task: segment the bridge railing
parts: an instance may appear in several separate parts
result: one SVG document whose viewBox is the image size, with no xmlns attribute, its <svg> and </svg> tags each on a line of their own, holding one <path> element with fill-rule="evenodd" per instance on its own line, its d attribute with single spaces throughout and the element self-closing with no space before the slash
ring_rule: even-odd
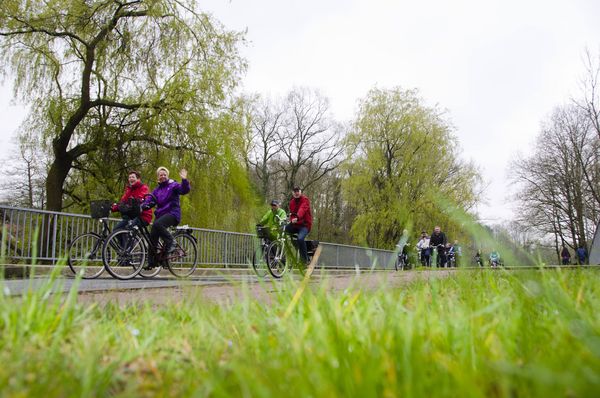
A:
<svg viewBox="0 0 600 398">
<path fill-rule="evenodd" d="M 2 252 L 9 261 L 25 263 L 34 259 L 54 264 L 67 255 L 69 243 L 80 234 L 89 231 L 100 233 L 102 229 L 100 222 L 86 215 L 12 207 L 0 205 Z M 255 236 L 251 234 L 199 228 L 192 228 L 194 235 L 198 240 L 199 264 L 206 266 L 235 267 L 246 267 L 250 264 L 253 252 L 258 242 Z M 318 265 L 328 268 L 372 268 L 381 269 L 393 267 L 392 251 L 321 242 L 323 248 Z M 111 229 L 120 219 L 109 219 Z"/>
</svg>

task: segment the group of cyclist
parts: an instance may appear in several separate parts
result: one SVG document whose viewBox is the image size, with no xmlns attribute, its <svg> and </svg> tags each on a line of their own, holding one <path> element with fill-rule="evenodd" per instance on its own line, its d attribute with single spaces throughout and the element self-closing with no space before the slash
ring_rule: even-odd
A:
<svg viewBox="0 0 600 398">
<path fill-rule="evenodd" d="M 142 227 L 148 226 L 152 220 L 154 206 L 154 219 L 150 233 L 150 241 L 156 247 L 161 238 L 168 254 L 178 249 L 168 228 L 179 225 L 181 218 L 180 196 L 190 192 L 190 183 L 185 169 L 180 170 L 181 183 L 169 178 L 169 169 L 161 166 L 156 171 L 158 186 L 150 193 L 147 185 L 142 182 L 140 172 L 132 170 L 128 174 L 128 181 L 123 194 L 118 203 L 113 203 L 111 208 L 112 212 L 121 212 L 122 219 L 115 227 L 115 231 L 135 225 Z M 290 213 L 289 222 L 285 227 L 285 233 L 295 234 L 301 260 L 305 263 L 309 262 L 306 238 L 312 227 L 312 217 L 310 201 L 299 186 L 294 186 L 292 190 L 292 197 L 289 203 L 289 209 Z M 277 200 L 271 200 L 271 207 L 257 224 L 268 227 L 271 240 L 275 240 L 282 222 L 287 219 L 287 214 L 281 207 L 281 203 Z M 148 268 L 156 267 L 156 253 L 150 253 Z"/>
<path fill-rule="evenodd" d="M 140 172 L 131 170 L 128 174 L 128 181 L 123 194 L 119 202 L 112 205 L 111 211 L 121 213 L 122 219 L 116 226 L 115 230 L 123 229 L 131 225 L 145 227 L 152 221 L 153 209 L 155 207 L 153 224 L 150 233 L 150 239 L 153 245 L 157 246 L 159 239 L 163 239 L 168 254 L 176 250 L 176 245 L 172 236 L 167 228 L 179 225 L 181 218 L 180 196 L 190 192 L 190 184 L 187 178 L 187 170 L 183 169 L 180 170 L 181 183 L 169 178 L 169 169 L 161 166 L 156 171 L 158 186 L 149 194 L 149 187 L 142 182 Z M 148 268 L 156 267 L 155 253 L 151 253 L 148 262 Z M 137 211 L 141 206 L 141 212 Z"/>
<path fill-rule="evenodd" d="M 430 236 L 423 230 L 421 236 L 416 246 L 419 261 L 423 267 L 431 267 L 434 250 L 436 255 L 435 266 L 443 268 L 450 267 L 458 267 L 462 259 L 462 248 L 456 239 L 453 243 L 449 243 L 445 234 L 439 226 L 435 226 L 433 231 Z M 498 251 L 493 248 L 488 257 L 488 264 L 493 268 L 503 265 Z M 484 266 L 484 261 L 480 250 L 478 250 L 475 255 L 474 259 L 476 264 L 482 267 Z"/>
<path fill-rule="evenodd" d="M 285 232 L 291 234 L 297 234 L 297 243 L 301 260 L 306 264 L 309 262 L 306 238 L 312 227 L 312 216 L 310 202 L 307 196 L 302 193 L 302 189 L 298 186 L 294 186 L 292 190 L 292 197 L 288 205 L 290 213 L 289 222 L 285 227 Z M 276 240 L 281 225 L 287 218 L 287 214 L 281 207 L 281 202 L 275 199 L 271 201 L 271 209 L 266 212 L 257 225 L 267 227 L 269 230 L 270 240 Z"/>
<path fill-rule="evenodd" d="M 435 250 L 436 258 L 436 262 L 435 266 L 444 268 L 445 267 L 456 267 L 462 254 L 462 250 L 457 240 L 453 244 L 449 244 L 446 235 L 441 230 L 440 226 L 435 226 L 433 231 L 430 236 L 424 231 L 422 231 L 421 236 L 416 246 L 420 262 L 422 266 L 428 267 L 432 266 L 432 258 Z"/>
<path fill-rule="evenodd" d="M 158 186 L 150 193 L 147 185 L 142 182 L 140 172 L 131 170 L 128 174 L 128 182 L 120 201 L 112 205 L 111 211 L 121 213 L 123 219 L 116 225 L 115 230 L 123 229 L 131 225 L 142 227 L 148 226 L 154 217 L 150 234 L 151 243 L 156 247 L 161 238 L 169 254 L 177 248 L 169 228 L 179 225 L 181 218 L 180 196 L 190 192 L 190 183 L 185 169 L 180 170 L 181 183 L 169 178 L 169 169 L 161 166 L 156 171 Z M 430 236 L 423 230 L 416 247 L 420 263 L 425 267 L 431 267 L 435 251 L 436 267 L 458 267 L 462 254 L 462 250 L 456 239 L 453 244 L 449 244 L 446 235 L 439 226 L 435 226 Z M 299 186 L 294 186 L 289 204 L 289 223 L 285 225 L 285 233 L 296 234 L 300 258 L 305 264 L 309 262 L 306 240 L 312 226 L 312 217 L 310 201 Z M 256 224 L 268 228 L 270 241 L 277 239 L 282 224 L 288 217 L 279 200 L 274 199 L 270 203 L 270 208 Z M 494 249 L 489 256 L 489 264 L 493 267 L 501 265 L 500 254 Z M 479 249 L 474 258 L 478 265 L 483 266 L 483 259 Z M 151 253 L 148 263 L 149 269 L 155 266 L 155 253 Z M 134 211 L 136 205 L 141 211 Z M 408 250 L 405 245 L 402 251 Z"/>
</svg>

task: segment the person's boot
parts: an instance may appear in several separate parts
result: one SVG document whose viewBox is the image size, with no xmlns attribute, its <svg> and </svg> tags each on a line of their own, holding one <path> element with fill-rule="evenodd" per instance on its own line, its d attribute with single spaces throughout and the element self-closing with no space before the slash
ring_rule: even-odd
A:
<svg viewBox="0 0 600 398">
<path fill-rule="evenodd" d="M 168 244 L 167 249 L 167 253 L 170 254 L 171 254 L 177 250 L 177 245 L 175 241 L 173 240 Z"/>
<path fill-rule="evenodd" d="M 149 254 L 147 263 L 144 269 L 149 270 L 155 267 L 156 261 L 156 255 L 154 254 Z"/>
</svg>

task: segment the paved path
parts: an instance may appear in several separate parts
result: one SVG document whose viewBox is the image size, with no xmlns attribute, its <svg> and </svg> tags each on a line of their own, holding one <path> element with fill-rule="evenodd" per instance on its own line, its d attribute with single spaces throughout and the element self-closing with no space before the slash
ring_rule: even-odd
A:
<svg viewBox="0 0 600 398">
<path fill-rule="evenodd" d="M 81 293 L 148 289 L 171 288 L 186 286 L 204 286 L 222 284 L 235 284 L 243 281 L 253 283 L 259 280 L 250 269 L 232 269 L 214 268 L 212 269 L 203 269 L 196 272 L 194 276 L 186 279 L 176 279 L 167 272 L 151 279 L 144 279 L 139 277 L 129 280 L 117 280 L 105 274 L 96 279 L 79 281 L 78 291 Z M 29 289 L 35 290 L 48 289 L 54 293 L 67 293 L 77 281 L 73 278 L 62 276 L 52 281 L 45 275 L 28 279 L 7 279 L 3 283 L 4 294 L 12 296 L 21 295 Z M 355 271 L 334 270 L 326 272 L 329 275 L 351 274 Z"/>
</svg>

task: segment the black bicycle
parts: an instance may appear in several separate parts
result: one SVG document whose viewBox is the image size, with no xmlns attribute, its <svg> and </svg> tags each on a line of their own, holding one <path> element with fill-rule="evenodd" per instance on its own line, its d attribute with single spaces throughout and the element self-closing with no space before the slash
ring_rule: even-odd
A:
<svg viewBox="0 0 600 398">
<path fill-rule="evenodd" d="M 198 260 L 197 251 L 197 241 L 192 233 L 192 229 L 186 226 L 176 227 L 172 234 L 176 246 L 174 251 L 168 251 L 163 241 L 159 241 L 158 245 L 154 245 L 151 241 L 149 232 L 146 226 L 139 226 L 134 222 L 130 222 L 126 229 L 121 229 L 113 232 L 105 241 L 102 252 L 102 256 L 106 270 L 115 278 L 125 280 L 133 278 L 138 275 L 148 278 L 158 275 L 163 267 L 167 269 L 176 277 L 183 278 L 190 276 L 196 269 Z M 155 267 L 149 267 L 146 262 L 150 255 L 155 255 Z M 155 204 L 156 198 L 149 194 L 144 197 L 152 197 Z"/>
<path fill-rule="evenodd" d="M 395 269 L 396 271 L 405 270 L 412 268 L 410 263 L 409 262 L 409 258 L 408 254 L 405 249 L 409 246 L 408 242 L 403 245 L 396 245 L 398 252 L 396 258 L 395 265 Z"/>
<path fill-rule="evenodd" d="M 107 200 L 90 201 L 91 218 L 98 220 L 102 225 L 102 230 L 100 233 L 92 232 L 87 232 L 79 235 L 72 240 L 69 244 L 67 262 L 70 269 L 76 275 L 80 275 L 84 279 L 94 279 L 100 276 L 105 269 L 102 257 L 102 248 L 111 231 L 108 225 L 108 218 L 111 208 L 111 202 Z"/>
</svg>

